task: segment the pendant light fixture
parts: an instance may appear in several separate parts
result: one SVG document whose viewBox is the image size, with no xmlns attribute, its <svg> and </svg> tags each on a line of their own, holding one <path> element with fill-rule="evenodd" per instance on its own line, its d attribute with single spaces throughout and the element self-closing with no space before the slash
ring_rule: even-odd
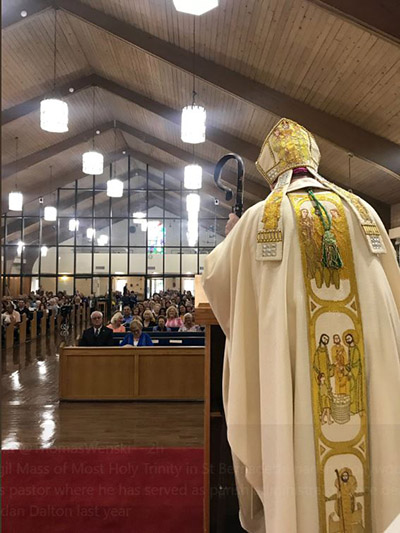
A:
<svg viewBox="0 0 400 533">
<path fill-rule="evenodd" d="M 54 34 L 54 47 L 53 70 L 53 95 L 51 98 L 47 98 L 41 101 L 40 106 L 40 126 L 42 130 L 50 132 L 63 133 L 68 131 L 68 107 L 67 103 L 60 99 L 54 97 L 56 90 L 56 75 L 57 53 L 57 9 L 55 9 Z"/>
<path fill-rule="evenodd" d="M 19 258 L 21 256 L 25 246 L 25 243 L 22 241 L 18 241 L 17 248 L 17 254 Z"/>
<path fill-rule="evenodd" d="M 101 175 L 104 170 L 104 156 L 99 152 L 95 151 L 95 92 L 96 88 L 93 86 L 93 96 L 92 119 L 93 135 L 92 146 L 92 150 L 85 152 L 82 156 L 82 167 L 83 173 L 91 175 Z"/>
<path fill-rule="evenodd" d="M 93 240 L 95 236 L 96 232 L 97 231 L 93 228 L 88 228 L 86 233 L 87 237 L 89 240 Z"/>
<path fill-rule="evenodd" d="M 79 230 L 79 220 L 77 219 L 70 219 L 69 222 L 69 231 L 74 232 Z"/>
<path fill-rule="evenodd" d="M 206 111 L 204 107 L 196 104 L 196 98 L 197 94 L 195 88 L 196 75 L 195 74 L 195 66 L 196 51 L 195 47 L 196 41 L 196 37 L 195 33 L 196 29 L 195 18 L 193 18 L 193 81 L 192 104 L 183 108 L 181 120 L 181 138 L 183 142 L 194 144 L 205 142 L 206 138 Z"/>
<path fill-rule="evenodd" d="M 23 194 L 17 190 L 18 166 L 18 137 L 15 138 L 16 144 L 15 167 L 15 190 L 9 193 L 9 211 L 22 211 L 23 207 Z"/>
<path fill-rule="evenodd" d="M 186 236 L 187 236 L 188 245 L 192 247 L 196 246 L 198 239 L 198 218 L 200 207 L 200 195 L 196 193 L 189 193 L 186 198 L 186 206 L 188 215 L 187 232 Z"/>
<path fill-rule="evenodd" d="M 50 206 L 46 206 L 44 209 L 44 220 L 47 221 L 56 221 L 57 219 L 57 211 L 56 207 Z M 50 166 L 50 178 L 49 180 L 51 184 L 52 182 L 52 166 Z"/>
<path fill-rule="evenodd" d="M 107 182 L 107 196 L 114 198 L 119 198 L 123 196 L 123 182 L 116 178 L 116 162 L 115 160 L 114 165 L 110 164 L 110 178 Z M 114 134 L 115 148 L 114 153 L 116 153 L 117 137 L 116 126 L 116 122 L 114 119 Z M 114 178 L 113 176 L 114 173 Z"/>
<path fill-rule="evenodd" d="M 201 189 L 202 183 L 202 167 L 197 164 L 186 165 L 184 171 L 184 187 L 187 189 L 194 190 Z"/>
<path fill-rule="evenodd" d="M 104 234 L 100 235 L 97 241 L 99 246 L 104 246 L 108 244 L 108 236 Z"/>
<path fill-rule="evenodd" d="M 47 221 L 56 221 L 57 219 L 57 210 L 55 207 L 51 206 L 46 206 L 44 209 L 44 220 Z"/>
<path fill-rule="evenodd" d="M 177 11 L 185 13 L 199 16 L 213 9 L 218 6 L 220 0 L 173 0 L 174 5 Z"/>
</svg>

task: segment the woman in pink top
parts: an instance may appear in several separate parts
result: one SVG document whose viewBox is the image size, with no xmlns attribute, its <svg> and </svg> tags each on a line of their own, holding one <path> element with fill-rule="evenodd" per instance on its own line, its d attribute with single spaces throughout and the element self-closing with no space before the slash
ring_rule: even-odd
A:
<svg viewBox="0 0 400 533">
<path fill-rule="evenodd" d="M 175 306 L 171 306 L 167 308 L 166 316 L 167 320 L 166 322 L 166 326 L 175 328 L 178 327 L 178 328 L 182 326 L 183 324 L 182 320 L 181 319 L 178 314 L 178 312 Z"/>
<path fill-rule="evenodd" d="M 111 329 L 112 329 L 114 333 L 126 333 L 126 329 L 124 325 L 122 325 L 123 316 L 122 313 L 118 312 L 113 315 L 113 316 L 111 320 L 111 323 L 106 326 Z"/>
</svg>

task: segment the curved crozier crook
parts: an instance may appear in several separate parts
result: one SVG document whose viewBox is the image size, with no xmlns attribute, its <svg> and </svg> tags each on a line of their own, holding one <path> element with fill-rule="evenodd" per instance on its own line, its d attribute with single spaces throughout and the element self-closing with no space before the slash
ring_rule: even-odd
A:
<svg viewBox="0 0 400 533">
<path fill-rule="evenodd" d="M 214 175 L 214 181 L 219 189 L 225 192 L 225 200 L 230 201 L 233 197 L 233 190 L 219 182 L 221 177 L 223 166 L 231 159 L 235 159 L 238 164 L 238 169 L 237 186 L 235 203 L 231 210 L 240 218 L 243 212 L 243 202 L 244 192 L 243 185 L 245 172 L 243 159 L 237 154 L 231 153 L 222 157 L 218 162 L 215 168 Z"/>
</svg>

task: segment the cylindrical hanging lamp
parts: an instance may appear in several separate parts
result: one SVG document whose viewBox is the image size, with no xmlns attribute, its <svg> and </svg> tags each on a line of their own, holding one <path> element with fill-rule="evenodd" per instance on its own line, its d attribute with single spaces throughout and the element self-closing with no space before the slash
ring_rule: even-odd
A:
<svg viewBox="0 0 400 533">
<path fill-rule="evenodd" d="M 191 190 L 201 189 L 202 183 L 202 167 L 196 164 L 186 165 L 184 171 L 184 187 L 187 189 L 193 189 Z"/>
<path fill-rule="evenodd" d="M 57 220 L 57 209 L 54 207 L 50 206 L 46 206 L 44 209 L 44 220 L 47 221 L 53 221 Z"/>
<path fill-rule="evenodd" d="M 206 138 L 206 111 L 204 107 L 193 104 L 183 107 L 181 121 L 181 138 L 183 142 L 194 144 L 205 142 Z"/>
<path fill-rule="evenodd" d="M 59 99 L 51 98 L 41 100 L 40 107 L 40 126 L 42 130 L 50 132 L 63 133 L 68 131 L 68 107 L 67 103 Z"/>
<path fill-rule="evenodd" d="M 101 153 L 94 151 L 87 151 L 82 156 L 82 169 L 83 173 L 91 175 L 101 175 L 104 170 L 104 157 Z"/>
<path fill-rule="evenodd" d="M 174 5 L 177 11 L 185 13 L 199 16 L 213 9 L 218 6 L 220 0 L 173 0 Z"/>
<path fill-rule="evenodd" d="M 114 178 L 115 179 L 108 180 L 107 183 L 107 196 L 115 198 L 119 198 L 123 196 L 123 183 L 121 180 Z"/>
<path fill-rule="evenodd" d="M 15 192 L 15 191 L 9 193 L 9 210 L 12 211 L 22 211 L 23 207 L 23 194 L 20 192 Z"/>
</svg>

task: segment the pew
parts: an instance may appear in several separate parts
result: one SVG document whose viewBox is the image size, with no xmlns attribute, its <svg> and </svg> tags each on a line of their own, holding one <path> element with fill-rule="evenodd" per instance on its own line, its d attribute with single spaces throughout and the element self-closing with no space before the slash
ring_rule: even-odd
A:
<svg viewBox="0 0 400 533">
<path fill-rule="evenodd" d="M 50 334 L 54 334 L 55 330 L 55 317 L 54 310 L 52 309 L 49 314 L 49 324 Z"/>
<path fill-rule="evenodd" d="M 32 318 L 30 326 L 30 335 L 31 339 L 35 339 L 37 336 L 37 310 L 33 311 Z"/>
<path fill-rule="evenodd" d="M 14 336 L 15 326 L 14 324 L 10 324 L 6 326 L 5 337 L 5 341 L 6 349 L 11 348 L 14 346 Z"/>
<path fill-rule="evenodd" d="M 23 314 L 22 317 L 21 322 L 19 326 L 19 344 L 22 344 L 26 342 L 27 330 L 27 323 L 28 323 L 26 314 Z"/>
<path fill-rule="evenodd" d="M 47 326 L 47 315 L 44 311 L 41 319 L 40 320 L 40 333 L 42 337 L 44 337 L 46 336 Z"/>
<path fill-rule="evenodd" d="M 60 400 L 202 400 L 204 396 L 204 347 L 176 347 L 172 348 L 150 347 L 97 347 L 61 346 L 60 351 L 59 380 Z"/>
<path fill-rule="evenodd" d="M 56 321 L 57 325 L 57 331 L 60 332 L 61 324 L 62 320 L 62 316 L 60 310 L 59 311 L 57 315 Z"/>
</svg>

